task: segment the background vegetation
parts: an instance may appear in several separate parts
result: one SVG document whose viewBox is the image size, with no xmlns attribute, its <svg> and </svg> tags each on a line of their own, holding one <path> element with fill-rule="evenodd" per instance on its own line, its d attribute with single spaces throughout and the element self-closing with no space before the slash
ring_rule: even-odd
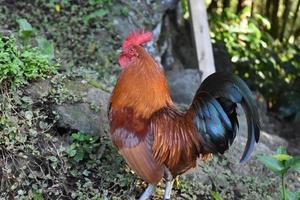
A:
<svg viewBox="0 0 300 200">
<path fill-rule="evenodd" d="M 299 46 L 300 40 L 300 17 L 299 11 L 300 1 L 290 1 L 266 0 L 262 1 L 246 0 L 226 0 L 220 1 L 212 0 L 208 5 L 208 11 L 210 14 L 210 24 L 212 33 L 212 37 L 215 42 L 222 42 L 224 43 L 234 65 L 235 72 L 242 76 L 254 90 L 258 90 L 266 99 L 268 108 L 273 111 L 279 112 L 281 116 L 292 119 L 296 121 L 300 121 L 300 50 Z"/>
</svg>

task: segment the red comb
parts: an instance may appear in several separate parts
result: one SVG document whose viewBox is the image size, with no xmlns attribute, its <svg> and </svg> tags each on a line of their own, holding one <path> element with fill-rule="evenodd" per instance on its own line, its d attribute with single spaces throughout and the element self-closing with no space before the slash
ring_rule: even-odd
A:
<svg viewBox="0 0 300 200">
<path fill-rule="evenodd" d="M 132 45 L 140 45 L 150 41 L 152 38 L 152 32 L 144 32 L 143 28 L 138 30 L 134 31 L 129 34 L 126 38 L 123 43 L 122 48 L 125 49 Z"/>
</svg>

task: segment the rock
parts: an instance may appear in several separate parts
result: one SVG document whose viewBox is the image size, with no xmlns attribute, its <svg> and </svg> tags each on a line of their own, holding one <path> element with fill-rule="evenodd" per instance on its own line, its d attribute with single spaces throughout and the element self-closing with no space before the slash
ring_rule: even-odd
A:
<svg viewBox="0 0 300 200">
<path fill-rule="evenodd" d="M 173 35 L 172 32 L 173 26 L 170 20 L 170 19 L 169 15 L 166 15 L 163 20 L 163 29 L 162 33 L 159 38 L 159 40 L 157 41 L 159 48 L 161 59 L 161 63 L 165 71 L 166 70 L 183 70 L 184 68 L 183 64 L 182 63 L 178 57 L 174 55 L 174 50 L 171 36 Z"/>
<path fill-rule="evenodd" d="M 165 11 L 172 3 L 172 1 L 150 1 L 152 2 L 144 1 L 136 1 L 130 0 L 128 1 L 122 1 L 114 5 L 112 13 L 121 13 L 122 9 L 126 6 L 130 10 L 126 16 L 121 14 L 118 16 L 114 16 L 112 20 L 113 22 L 112 27 L 116 33 L 118 33 L 122 38 L 127 37 L 128 33 L 138 28 L 140 29 L 143 28 L 149 30 L 153 30 L 155 26 L 160 23 L 162 17 Z"/>
<path fill-rule="evenodd" d="M 91 88 L 87 91 L 87 95 L 86 98 L 84 98 L 87 102 L 92 103 L 98 104 L 100 107 L 101 111 L 105 113 L 106 116 L 107 111 L 107 107 L 110 95 L 109 93 L 97 88 Z M 105 121 L 107 121 L 106 118 Z"/>
<path fill-rule="evenodd" d="M 57 112 L 59 116 L 58 127 L 70 130 L 75 130 L 80 131 L 84 133 L 95 135 L 103 135 L 105 131 L 106 126 L 108 122 L 107 119 L 107 107 L 110 95 L 110 94 L 98 88 L 96 88 L 90 85 L 85 85 L 84 87 L 85 89 L 81 88 L 81 90 L 71 91 L 72 93 L 76 93 L 83 96 L 82 102 L 78 103 L 68 104 L 70 103 L 64 103 L 61 105 L 54 105 L 53 110 Z M 73 85 L 80 84 L 81 80 L 74 81 L 76 82 L 68 85 Z M 81 87 L 76 87 L 73 89 L 80 88 Z"/>
<path fill-rule="evenodd" d="M 284 139 L 276 135 L 275 135 L 271 132 L 263 131 L 267 129 L 265 129 L 261 131 L 260 135 L 260 139 L 259 143 L 263 143 L 264 145 L 268 146 L 269 149 L 273 151 L 276 151 L 277 147 L 280 146 L 288 146 L 288 142 Z M 241 134 L 242 136 L 247 137 L 247 124 L 246 117 L 240 106 L 238 110 L 239 126 L 239 132 L 237 135 Z"/>
<path fill-rule="evenodd" d="M 132 0 L 128 1 L 122 1 L 114 5 L 112 13 L 122 13 L 122 9 L 126 6 L 130 10 L 126 16 L 121 14 L 117 16 L 113 16 L 112 23 L 112 27 L 115 33 L 119 35 L 121 41 L 131 32 L 138 29 L 144 29 L 147 31 L 153 31 L 153 40 L 144 45 L 145 47 L 150 54 L 154 57 L 157 62 L 161 63 L 161 53 L 159 52 L 157 42 L 160 37 L 162 24 L 162 20 L 164 15 L 167 10 L 174 10 L 179 1 L 180 0 L 174 0 L 152 1 L 135 1 Z"/>
<path fill-rule="evenodd" d="M 70 80 L 65 80 L 64 85 L 65 89 L 71 94 L 75 96 L 82 97 L 80 101 L 76 103 L 72 102 L 72 103 L 65 102 L 60 105 L 50 105 L 51 110 L 58 114 L 59 118 L 57 122 L 57 127 L 63 130 L 72 130 L 80 131 L 84 133 L 95 135 L 103 135 L 105 131 L 107 124 L 107 107 L 110 95 L 109 93 L 102 90 L 90 84 L 83 77 L 82 79 Z M 53 88 L 50 81 L 46 80 L 35 82 L 29 86 L 25 89 L 25 93 L 30 96 L 33 102 L 41 101 L 42 98 L 48 96 Z M 89 78 L 95 80 L 91 75 Z"/>
<path fill-rule="evenodd" d="M 247 175 L 258 176 L 262 175 L 266 176 L 266 175 L 270 174 L 264 170 L 264 166 L 257 160 L 257 155 L 266 154 L 272 154 L 276 151 L 272 151 L 267 145 L 262 142 L 255 144 L 254 150 L 251 156 L 250 160 L 245 163 L 242 164 L 239 162 L 241 158 L 245 148 L 247 140 L 247 137 L 243 136 L 243 134 L 237 134 L 237 136 L 232 146 L 226 154 L 227 159 L 228 157 L 229 163 L 229 167 L 241 175 Z M 245 131 L 247 130 L 243 130 L 241 131 Z"/>
<path fill-rule="evenodd" d="M 179 0 L 162 0 L 161 2 L 163 6 L 164 10 L 175 9 L 178 4 Z"/>
<path fill-rule="evenodd" d="M 289 145 L 288 146 L 289 142 L 284 139 L 276 135 L 265 132 L 266 131 L 261 131 L 261 133 L 260 142 L 263 143 L 268 146 L 271 150 L 276 151 L 276 149 L 280 146 L 288 147 Z"/>
<path fill-rule="evenodd" d="M 164 48 L 160 48 L 160 52 L 162 56 L 162 62 L 166 70 L 174 70 L 177 66 L 173 66 L 172 62 L 179 62 L 175 60 L 178 59 L 182 65 L 186 68 L 198 69 L 198 64 L 196 52 L 193 44 L 193 40 L 191 30 L 187 21 L 183 21 L 185 22 L 183 25 L 177 24 L 177 18 L 178 18 L 176 9 L 172 10 L 168 10 L 165 15 L 162 22 L 162 30 L 161 35 L 159 41 L 159 46 Z"/>
<path fill-rule="evenodd" d="M 128 19 L 125 18 L 125 19 L 121 17 L 115 17 L 113 20 L 113 26 L 115 30 L 121 37 L 121 38 L 125 38 L 130 32 L 136 29 L 137 29 L 137 27 L 131 23 L 130 23 Z"/>
<path fill-rule="evenodd" d="M 16 33 L 14 31 L 6 29 L 1 29 L 0 27 L 0 36 L 3 37 L 16 36 Z"/>
<path fill-rule="evenodd" d="M 178 104 L 186 105 L 186 106 L 190 104 L 194 96 L 196 91 L 199 87 L 201 78 L 199 77 L 201 76 L 199 71 L 195 69 L 184 69 L 186 70 L 170 71 L 166 71 L 166 75 L 169 85 L 171 92 L 172 99 Z"/>
<path fill-rule="evenodd" d="M 48 95 L 49 94 L 52 87 L 50 81 L 48 80 L 40 80 L 42 81 L 38 81 L 31 84 L 25 89 L 25 93 L 31 96 L 31 97 L 34 103 L 38 101 L 42 98 Z"/>
<path fill-rule="evenodd" d="M 104 128 L 102 125 L 105 123 L 101 120 L 104 119 L 96 112 L 92 110 L 89 104 L 85 103 L 78 103 L 74 104 L 66 104 L 55 106 L 54 105 L 54 110 L 58 113 L 60 117 L 58 121 L 58 127 L 70 130 L 76 130 L 85 133 L 95 135 L 103 134 L 104 132 Z"/>
</svg>

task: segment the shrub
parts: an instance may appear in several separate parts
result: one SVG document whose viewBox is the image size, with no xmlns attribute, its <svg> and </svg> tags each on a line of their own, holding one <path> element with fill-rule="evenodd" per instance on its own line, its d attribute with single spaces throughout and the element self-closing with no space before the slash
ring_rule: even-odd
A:
<svg viewBox="0 0 300 200">
<path fill-rule="evenodd" d="M 250 18 L 246 16 L 250 9 L 246 8 L 243 12 L 238 15 L 227 9 L 223 15 L 215 14 L 212 16 L 211 23 L 212 36 L 213 42 L 219 41 L 224 43 L 234 65 L 235 72 L 239 74 L 244 80 L 246 80 L 252 89 L 260 91 L 264 96 L 268 102 L 268 108 L 278 111 L 285 117 L 292 117 L 296 120 L 300 121 L 300 82 L 299 78 L 300 72 L 300 48 L 293 44 L 283 43 L 273 39 L 266 31 L 271 26 L 267 19 L 256 13 Z"/>
<path fill-rule="evenodd" d="M 28 81 L 40 78 L 44 78 L 55 71 L 57 67 L 56 65 L 51 63 L 46 55 L 42 54 L 38 48 L 22 47 L 17 47 L 16 40 L 14 37 L 10 36 L 11 37 L 0 37 L 0 64 L 1 62 L 0 69 L 0 84 L 5 84 L 10 86 L 15 87 L 22 85 L 28 82 Z"/>
</svg>

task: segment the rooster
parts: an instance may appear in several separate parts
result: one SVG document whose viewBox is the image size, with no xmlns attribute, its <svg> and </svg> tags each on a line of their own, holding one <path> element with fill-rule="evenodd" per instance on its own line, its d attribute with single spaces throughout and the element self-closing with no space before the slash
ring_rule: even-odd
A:
<svg viewBox="0 0 300 200">
<path fill-rule="evenodd" d="M 154 191 L 158 182 L 164 177 L 166 181 L 164 199 L 170 199 L 174 178 L 192 168 L 196 166 L 197 158 L 204 160 L 208 158 L 213 154 L 223 154 L 234 141 L 239 124 L 237 117 L 237 104 L 241 104 L 246 115 L 248 130 L 248 138 L 244 152 L 240 161 L 244 162 L 248 160 L 254 148 L 254 144 L 258 142 L 260 133 L 259 117 L 256 105 L 251 93 L 245 82 L 238 77 L 229 73 L 221 72 L 215 73 L 206 78 L 199 87 L 190 106 L 185 113 L 176 107 L 171 98 L 167 82 L 161 67 L 142 46 L 144 44 L 152 39 L 152 33 L 139 30 L 129 34 L 122 45 L 122 51 L 117 59 L 122 70 L 111 96 L 108 109 L 108 114 L 110 129 L 110 136 L 112 141 L 133 171 L 149 184 L 140 198 L 141 200 L 148 199 Z"/>
</svg>

